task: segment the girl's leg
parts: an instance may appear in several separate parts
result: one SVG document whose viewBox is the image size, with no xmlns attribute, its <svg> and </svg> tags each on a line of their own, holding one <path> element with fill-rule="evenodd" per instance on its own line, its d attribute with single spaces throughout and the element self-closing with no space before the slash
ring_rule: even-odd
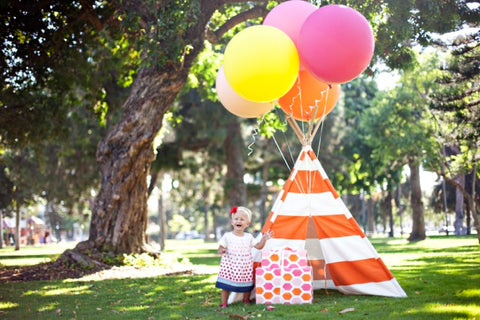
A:
<svg viewBox="0 0 480 320">
<path fill-rule="evenodd" d="M 221 304 L 222 307 L 226 307 L 227 305 L 229 293 L 229 291 L 223 290 L 222 289 L 221 298 L 222 301 Z"/>
<path fill-rule="evenodd" d="M 249 303 L 251 302 L 250 299 L 251 292 L 250 291 L 248 292 L 244 292 L 243 295 L 243 302 L 245 303 Z"/>
</svg>

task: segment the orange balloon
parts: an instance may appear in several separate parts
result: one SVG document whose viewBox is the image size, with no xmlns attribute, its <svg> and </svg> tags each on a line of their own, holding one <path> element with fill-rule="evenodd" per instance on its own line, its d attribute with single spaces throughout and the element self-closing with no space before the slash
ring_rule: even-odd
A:
<svg viewBox="0 0 480 320">
<path fill-rule="evenodd" d="M 310 121 L 314 114 L 316 107 L 318 107 L 315 114 L 315 120 L 319 119 L 324 115 L 328 114 L 335 107 L 340 95 L 340 84 L 327 84 L 316 78 L 306 70 L 301 70 L 295 83 L 287 93 L 277 101 L 285 113 L 290 114 L 297 120 L 306 121 Z"/>
</svg>

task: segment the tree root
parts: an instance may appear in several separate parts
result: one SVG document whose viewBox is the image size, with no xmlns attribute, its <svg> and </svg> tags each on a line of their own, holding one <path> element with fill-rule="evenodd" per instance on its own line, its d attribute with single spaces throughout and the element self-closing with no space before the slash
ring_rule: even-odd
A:
<svg viewBox="0 0 480 320">
<path fill-rule="evenodd" d="M 92 241 L 84 241 L 77 244 L 75 248 L 66 250 L 54 263 L 54 266 L 61 266 L 61 265 L 88 269 L 99 270 L 112 268 L 110 267 L 112 266 L 104 262 L 108 260 L 114 261 L 118 253 L 108 250 L 102 250 L 98 248 L 98 244 Z M 155 258 L 159 258 L 162 253 L 147 244 L 144 244 L 137 253 L 145 253 Z"/>
</svg>

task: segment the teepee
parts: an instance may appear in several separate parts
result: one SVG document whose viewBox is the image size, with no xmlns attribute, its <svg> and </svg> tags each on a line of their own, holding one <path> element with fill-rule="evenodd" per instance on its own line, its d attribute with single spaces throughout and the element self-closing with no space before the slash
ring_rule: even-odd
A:
<svg viewBox="0 0 480 320">
<path fill-rule="evenodd" d="M 274 231 L 274 238 L 269 240 L 263 250 L 279 247 L 303 248 L 307 250 L 309 262 L 313 269 L 314 289 L 326 288 L 335 289 L 345 294 L 376 295 L 394 297 L 406 297 L 406 294 L 381 259 L 378 254 L 353 217 L 332 185 L 318 159 L 309 144 L 305 144 L 288 179 L 281 190 L 263 227 L 261 232 Z M 260 255 L 254 255 L 255 262 L 260 262 Z"/>
</svg>

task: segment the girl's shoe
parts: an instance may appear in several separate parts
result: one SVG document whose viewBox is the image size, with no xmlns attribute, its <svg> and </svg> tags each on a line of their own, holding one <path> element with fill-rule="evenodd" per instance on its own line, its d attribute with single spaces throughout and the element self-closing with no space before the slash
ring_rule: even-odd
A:
<svg viewBox="0 0 480 320">
<path fill-rule="evenodd" d="M 247 304 L 251 304 L 251 300 L 249 299 L 243 299 L 243 303 Z"/>
<path fill-rule="evenodd" d="M 219 307 L 222 308 L 227 308 L 227 304 L 220 304 Z"/>
</svg>

